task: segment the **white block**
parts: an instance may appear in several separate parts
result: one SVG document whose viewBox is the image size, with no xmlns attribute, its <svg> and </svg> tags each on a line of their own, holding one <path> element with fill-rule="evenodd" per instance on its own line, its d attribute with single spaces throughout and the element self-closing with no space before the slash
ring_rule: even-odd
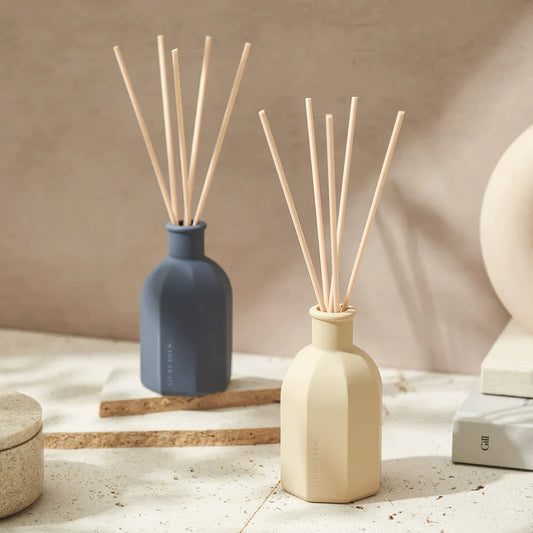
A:
<svg viewBox="0 0 533 533">
<path fill-rule="evenodd" d="M 476 385 L 456 414 L 453 423 L 453 437 L 452 460 L 456 462 L 521 469 L 533 470 L 533 447 L 531 443 L 533 439 L 533 401 L 530 399 L 482 394 Z"/>
<path fill-rule="evenodd" d="M 511 319 L 491 349 L 481 365 L 481 391 L 486 394 L 513 396 L 524 398 L 533 398 L 533 335 L 522 327 L 516 320 Z"/>
</svg>

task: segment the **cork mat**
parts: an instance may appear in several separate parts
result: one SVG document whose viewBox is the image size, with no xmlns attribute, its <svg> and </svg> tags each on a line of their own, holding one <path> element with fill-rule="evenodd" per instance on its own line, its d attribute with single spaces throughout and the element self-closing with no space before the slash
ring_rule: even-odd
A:
<svg viewBox="0 0 533 533">
<path fill-rule="evenodd" d="M 280 443 L 279 414 L 280 380 L 251 376 L 256 368 L 253 360 L 244 359 L 241 364 L 242 372 L 234 377 L 225 392 L 194 398 L 186 397 L 164 397 L 146 388 L 140 383 L 138 361 L 132 361 L 129 365 L 115 367 L 110 374 L 97 401 L 77 405 L 75 417 L 64 417 L 52 412 L 48 413 L 44 421 L 45 447 L 51 449 L 170 447 L 209 446 L 242 446 Z"/>
<path fill-rule="evenodd" d="M 257 377 L 234 377 L 225 391 L 198 397 L 170 396 L 162 396 L 144 387 L 140 381 L 138 368 L 120 367 L 113 370 L 104 386 L 99 411 L 99 417 L 107 417 L 126 416 L 178 410 L 196 410 L 215 409 L 262 405 L 280 402 L 280 382 L 276 380 Z"/>
<path fill-rule="evenodd" d="M 280 427 L 271 428 L 261 428 L 191 431 L 182 430 L 174 431 L 141 431 L 107 432 L 52 433 L 45 434 L 45 448 L 52 449 L 112 448 L 166 447 L 209 446 L 235 446 L 280 443 Z"/>
</svg>

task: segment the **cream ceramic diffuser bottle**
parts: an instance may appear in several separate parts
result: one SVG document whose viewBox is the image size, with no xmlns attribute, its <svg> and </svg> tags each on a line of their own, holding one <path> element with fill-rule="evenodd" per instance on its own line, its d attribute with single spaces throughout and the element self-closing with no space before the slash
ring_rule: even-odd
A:
<svg viewBox="0 0 533 533">
<path fill-rule="evenodd" d="M 312 322 L 312 342 L 297 354 L 283 382 L 281 396 L 281 475 L 283 489 L 310 502 L 349 502 L 374 494 L 379 490 L 381 465 L 381 378 L 377 367 L 369 355 L 352 343 L 355 309 L 351 306 L 344 312 L 334 313 L 322 312 L 314 305 L 310 310 Z"/>
<path fill-rule="evenodd" d="M 346 204 L 357 100 L 354 96 L 351 103 L 338 219 L 335 186 L 333 116 L 326 114 L 326 125 L 331 271 L 328 271 L 311 98 L 306 99 L 306 106 L 320 261 L 322 287 L 319 282 L 266 114 L 263 110 L 259 115 L 299 242 L 318 304 L 311 307 L 312 342 L 296 355 L 283 381 L 281 393 L 281 483 L 285 490 L 309 502 L 346 503 L 375 494 L 379 490 L 381 469 L 381 379 L 377 366 L 368 354 L 353 344 L 353 327 L 355 310 L 350 304 L 350 299 L 400 130 L 404 112 L 398 113 L 344 297 L 341 302 L 339 292 L 339 260 Z"/>
</svg>

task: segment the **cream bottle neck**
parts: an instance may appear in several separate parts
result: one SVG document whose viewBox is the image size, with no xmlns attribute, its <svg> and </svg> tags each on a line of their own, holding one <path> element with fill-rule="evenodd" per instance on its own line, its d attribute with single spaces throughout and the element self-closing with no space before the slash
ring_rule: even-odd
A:
<svg viewBox="0 0 533 533">
<path fill-rule="evenodd" d="M 319 349 L 337 351 L 348 350 L 353 347 L 353 328 L 355 312 L 355 308 L 350 308 L 346 311 L 341 313 L 326 313 L 319 311 L 314 307 L 309 311 L 312 318 L 312 344 Z"/>
</svg>

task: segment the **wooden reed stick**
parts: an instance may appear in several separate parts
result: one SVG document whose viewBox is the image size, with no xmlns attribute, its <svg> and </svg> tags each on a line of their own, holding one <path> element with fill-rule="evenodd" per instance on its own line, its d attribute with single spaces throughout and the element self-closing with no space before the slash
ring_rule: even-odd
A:
<svg viewBox="0 0 533 533">
<path fill-rule="evenodd" d="M 331 262 L 332 275 L 331 292 L 333 296 L 332 305 L 328 305 L 328 312 L 338 312 L 339 308 L 339 272 L 338 257 L 337 234 L 336 194 L 335 179 L 334 133 L 333 132 L 333 116 L 329 113 L 326 117 L 327 162 L 328 172 L 329 209 L 330 219 Z"/>
<path fill-rule="evenodd" d="M 346 209 L 348 186 L 350 175 L 351 164 L 355 126 L 358 98 L 356 97 L 352 97 L 351 102 L 345 152 L 344 164 L 342 182 L 337 229 L 337 240 L 339 253 L 340 253 Z"/>
<path fill-rule="evenodd" d="M 203 59 L 199 84 L 197 102 L 194 126 L 189 167 L 189 194 L 192 199 L 192 196 L 196 171 L 201 125 L 202 120 L 208 70 L 210 55 L 212 38 L 210 36 L 206 36 L 205 41 Z"/>
<path fill-rule="evenodd" d="M 389 143 L 382 167 L 370 209 L 365 225 L 359 247 L 353 267 L 343 304 L 342 311 L 348 308 L 356 279 L 364 251 L 367 243 L 370 230 L 376 214 L 381 195 L 388 172 L 399 134 L 404 116 L 404 112 L 400 111 L 397 115 L 396 120 Z"/>
<path fill-rule="evenodd" d="M 315 294 L 320 309 L 326 309 L 323 296 L 321 292 L 318 280 L 309 251 L 296 209 L 279 155 L 272 133 L 265 111 L 261 110 L 259 115 L 264 132 L 276 169 L 286 201 L 292 220 L 299 242 Z"/>
<path fill-rule="evenodd" d="M 323 296 L 326 303 L 329 299 L 329 286 L 327 260 L 322 207 L 318 166 L 316 145 L 312 104 L 311 98 L 305 98 L 308 132 L 314 195 L 316 219 L 320 259 Z M 322 311 L 326 312 L 327 308 L 321 309 Z"/>
<path fill-rule="evenodd" d="M 159 35 L 157 39 L 162 98 L 165 135 L 167 155 L 170 195 L 172 208 L 176 220 L 179 220 L 179 216 L 175 170 L 173 143 L 168 89 L 166 60 L 163 35 Z"/>
<path fill-rule="evenodd" d="M 199 221 L 206 203 L 207 197 L 211 184 L 225 135 L 239 88 L 246 64 L 251 45 L 250 43 L 245 43 L 238 68 L 236 74 L 225 111 L 217 139 L 205 179 L 193 223 L 195 226 Z"/>
<path fill-rule="evenodd" d="M 172 224 L 178 224 L 171 205 L 171 201 L 165 183 L 147 128 L 137 99 L 119 46 L 115 46 L 113 49 L 131 102 L 135 114 L 149 155 L 168 214 Z"/>
<path fill-rule="evenodd" d="M 352 155 L 356 115 L 358 99 L 357 97 L 352 97 L 351 102 L 347 135 L 344 163 L 340 201 L 339 211 L 337 223 L 337 260 L 340 265 L 340 256 L 346 207 Z M 331 293 L 328 305 L 333 306 L 333 296 Z"/>
<path fill-rule="evenodd" d="M 179 63 L 179 54 L 177 49 L 172 49 L 172 59 L 174 79 L 176 111 L 177 115 L 178 133 L 179 144 L 182 185 L 184 208 L 183 226 L 189 226 L 191 222 L 190 207 L 190 198 L 188 186 L 187 152 L 186 147 L 184 124 L 181 85 Z"/>
</svg>

